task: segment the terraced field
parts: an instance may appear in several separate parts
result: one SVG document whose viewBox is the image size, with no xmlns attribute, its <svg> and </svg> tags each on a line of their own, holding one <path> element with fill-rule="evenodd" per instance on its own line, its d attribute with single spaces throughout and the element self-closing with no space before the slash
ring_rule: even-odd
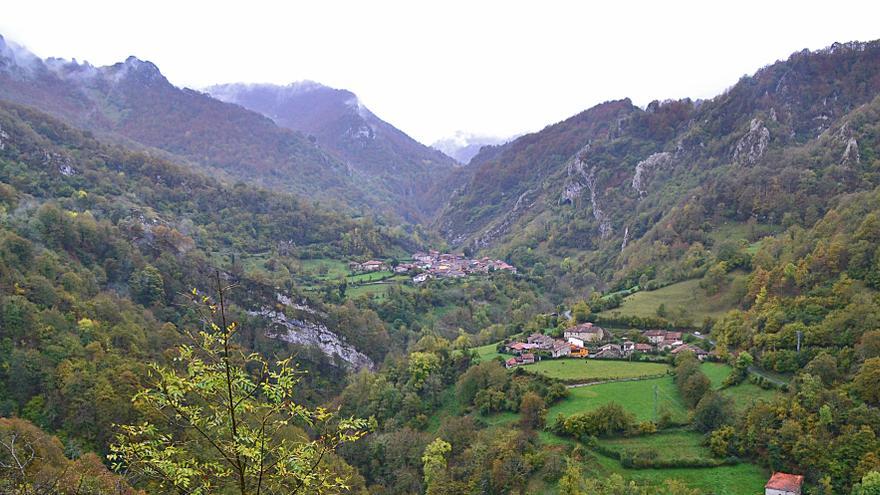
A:
<svg viewBox="0 0 880 495">
<path fill-rule="evenodd" d="M 670 369 L 668 365 L 664 363 L 617 361 L 608 360 L 576 359 L 546 359 L 531 365 L 523 366 L 526 370 L 568 382 L 582 382 L 637 378 L 664 374 Z"/>
</svg>

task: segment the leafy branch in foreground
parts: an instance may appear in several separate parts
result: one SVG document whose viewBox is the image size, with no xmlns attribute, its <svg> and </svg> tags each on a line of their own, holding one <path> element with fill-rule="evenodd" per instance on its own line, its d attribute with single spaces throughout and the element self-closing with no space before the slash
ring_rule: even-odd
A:
<svg viewBox="0 0 880 495">
<path fill-rule="evenodd" d="M 227 322 L 227 296 L 232 287 L 223 285 L 217 274 L 217 302 L 192 290 L 192 298 L 206 323 L 204 330 L 190 334 L 191 344 L 178 346 L 171 368 L 154 363 L 151 367 L 152 384 L 135 396 L 132 400 L 153 419 L 140 424 L 122 425 L 108 457 L 115 468 L 139 474 L 162 491 L 184 494 L 228 493 L 253 494 L 334 493 L 346 489 L 346 483 L 329 467 L 328 456 L 343 443 L 355 441 L 366 433 L 367 420 L 339 417 L 325 408 L 310 409 L 293 401 L 293 394 L 302 374 L 289 358 L 272 363 L 256 353 L 246 353 L 231 342 L 237 330 L 236 322 Z"/>
</svg>

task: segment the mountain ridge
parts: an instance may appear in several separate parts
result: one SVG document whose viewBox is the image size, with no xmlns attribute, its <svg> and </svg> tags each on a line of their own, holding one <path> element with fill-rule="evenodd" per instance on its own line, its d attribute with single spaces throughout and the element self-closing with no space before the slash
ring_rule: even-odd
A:
<svg viewBox="0 0 880 495">
<path fill-rule="evenodd" d="M 348 90 L 331 88 L 312 81 L 304 81 L 283 86 L 268 84 L 246 84 L 238 83 L 209 86 L 206 91 L 218 99 L 239 105 L 267 116 L 280 126 L 305 133 L 311 139 L 357 171 L 375 187 L 387 190 L 401 201 L 412 211 L 411 220 L 430 218 L 438 206 L 434 201 L 427 201 L 426 192 L 438 178 L 451 172 L 457 165 L 453 159 L 416 141 L 392 125 L 381 119 L 364 106 L 356 94 Z"/>
</svg>

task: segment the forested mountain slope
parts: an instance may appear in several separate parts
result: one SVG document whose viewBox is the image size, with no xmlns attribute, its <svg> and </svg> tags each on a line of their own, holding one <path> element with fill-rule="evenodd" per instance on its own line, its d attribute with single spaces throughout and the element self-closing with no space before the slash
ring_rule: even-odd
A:
<svg viewBox="0 0 880 495">
<path fill-rule="evenodd" d="M 663 283 L 683 277 L 681 264 L 666 262 L 680 259 L 694 245 L 711 248 L 711 235 L 722 223 L 754 221 L 760 225 L 779 226 L 788 221 L 809 226 L 827 210 L 837 195 L 876 186 L 874 138 L 864 116 L 880 93 L 880 42 L 839 44 L 816 52 L 800 52 L 742 79 L 728 91 L 712 100 L 653 102 L 644 111 L 625 100 L 605 103 L 534 134 L 527 135 L 475 158 L 467 185 L 458 189 L 435 224 L 452 244 L 494 249 L 518 262 L 552 267 L 568 257 L 568 268 L 553 272 L 561 277 L 574 270 L 574 285 L 597 284 L 647 275 Z"/>
<path fill-rule="evenodd" d="M 384 182 L 371 176 L 369 171 L 348 164 L 314 143 L 302 133 L 281 127 L 268 118 L 240 106 L 219 101 L 204 93 L 172 85 L 154 64 L 132 57 L 111 66 L 95 67 L 87 63 L 54 59 L 42 60 L 20 47 L 0 38 L 0 98 L 35 107 L 79 127 L 91 130 L 129 145 L 135 143 L 169 153 L 179 162 L 187 162 L 232 180 L 241 180 L 276 190 L 292 192 L 311 198 L 356 209 L 369 208 L 378 213 L 402 215 L 411 213 L 411 206 L 401 207 L 396 194 L 412 193 L 405 187 L 383 189 Z"/>
<path fill-rule="evenodd" d="M 218 276 L 236 286 L 231 295 L 234 316 L 243 326 L 236 344 L 269 356 L 296 353 L 302 369 L 311 370 L 301 396 L 312 403 L 328 399 L 348 368 L 369 367 L 382 360 L 391 345 L 386 329 L 371 312 L 324 302 L 318 293 L 306 294 L 292 284 L 291 271 L 298 270 L 300 257 L 317 256 L 342 259 L 388 255 L 412 248 L 411 240 L 371 223 L 353 220 L 284 195 L 241 184 L 229 186 L 167 161 L 96 140 L 90 133 L 79 131 L 30 108 L 4 103 L 0 105 L 0 260 L 0 414 L 20 416 L 61 435 L 76 448 L 105 452 L 116 425 L 138 419 L 130 399 L 146 378 L 146 362 L 165 360 L 164 351 L 184 339 L 183 329 L 197 329 L 202 323 L 180 298 L 194 288 L 210 295 Z M 269 250 L 273 270 L 257 274 L 241 267 L 241 254 Z"/>
<path fill-rule="evenodd" d="M 240 105 L 269 117 L 280 126 L 302 132 L 323 148 L 357 171 L 374 187 L 401 201 L 400 211 L 407 207 L 409 219 L 429 218 L 439 205 L 429 201 L 425 194 L 432 184 L 450 172 L 456 165 L 455 161 L 442 153 L 419 143 L 395 127 L 379 118 L 363 105 L 355 94 L 346 90 L 330 88 L 317 83 L 307 81 L 283 86 L 264 84 L 228 84 L 212 86 L 206 89 L 215 98 Z"/>
</svg>

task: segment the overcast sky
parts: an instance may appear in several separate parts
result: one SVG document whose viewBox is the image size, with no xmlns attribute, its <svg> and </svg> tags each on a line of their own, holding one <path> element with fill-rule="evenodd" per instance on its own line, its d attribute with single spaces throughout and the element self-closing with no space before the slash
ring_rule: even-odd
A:
<svg viewBox="0 0 880 495">
<path fill-rule="evenodd" d="M 640 106 L 654 99 L 712 97 L 735 83 L 738 78 L 803 48 L 818 49 L 837 41 L 880 39 L 880 1 L 788 2 L 762 1 L 711 2 L 622 1 L 588 2 L 539 0 L 535 2 L 459 0 L 386 2 L 381 0 L 288 2 L 158 0 L 130 2 L 3 0 L 0 9 L 0 34 L 28 47 L 41 57 L 55 56 L 106 65 L 133 55 L 156 63 L 173 84 L 197 88 L 224 82 L 269 82 L 283 84 L 304 79 L 351 90 L 375 113 L 426 144 L 460 130 L 502 136 L 537 130 L 605 100 L 629 97 Z"/>
</svg>

